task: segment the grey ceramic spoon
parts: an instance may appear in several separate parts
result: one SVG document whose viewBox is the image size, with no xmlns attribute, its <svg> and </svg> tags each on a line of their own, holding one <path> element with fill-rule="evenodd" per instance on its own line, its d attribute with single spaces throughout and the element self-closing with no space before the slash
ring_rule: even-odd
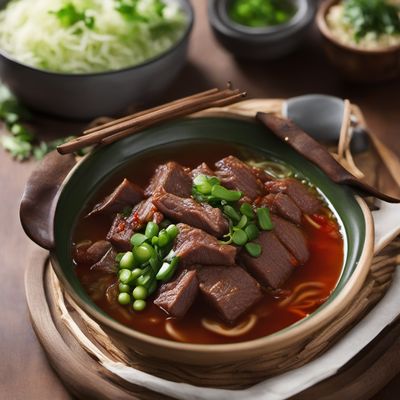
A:
<svg viewBox="0 0 400 400">
<path fill-rule="evenodd" d="M 317 94 L 311 94 L 290 98 L 283 104 L 282 115 L 291 120 L 304 131 L 318 141 L 329 143 L 336 143 L 339 139 L 340 132 L 344 113 L 344 100 L 333 96 Z M 355 153 L 365 151 L 369 145 L 369 140 L 364 128 L 355 128 L 353 134 L 351 145 L 351 150 Z"/>
</svg>

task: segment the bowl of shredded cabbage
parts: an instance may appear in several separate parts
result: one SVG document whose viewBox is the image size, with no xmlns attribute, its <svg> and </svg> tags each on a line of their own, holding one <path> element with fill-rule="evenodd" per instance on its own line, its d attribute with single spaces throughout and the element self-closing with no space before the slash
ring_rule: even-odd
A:
<svg viewBox="0 0 400 400">
<path fill-rule="evenodd" d="M 189 2 L 185 0 L 22 0 L 0 1 L 0 77 L 24 103 L 34 109 L 47 113 L 70 118 L 87 119 L 102 115 L 112 115 L 121 111 L 129 105 L 142 104 L 154 99 L 172 83 L 185 63 L 189 36 L 193 22 L 193 11 Z"/>
</svg>

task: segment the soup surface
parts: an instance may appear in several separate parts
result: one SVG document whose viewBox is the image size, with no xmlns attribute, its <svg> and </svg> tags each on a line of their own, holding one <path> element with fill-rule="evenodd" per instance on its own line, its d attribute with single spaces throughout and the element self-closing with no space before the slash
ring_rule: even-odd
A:
<svg viewBox="0 0 400 400">
<path fill-rule="evenodd" d="M 81 283 L 94 302 L 110 316 L 124 325 L 153 336 L 181 342 L 219 344 L 246 341 L 262 337 L 280 330 L 308 316 L 327 300 L 340 278 L 344 254 L 344 246 L 338 223 L 324 202 L 318 213 L 302 215 L 301 228 L 306 241 L 309 253 L 307 261 L 300 265 L 295 265 L 289 278 L 278 288 L 273 289 L 263 286 L 261 298 L 233 323 L 227 323 L 210 303 L 204 301 L 203 296 L 197 296 L 193 304 L 183 318 L 174 318 L 152 302 L 158 292 L 153 293 L 147 300 L 147 306 L 142 312 L 134 311 L 131 304 L 124 306 L 118 303 L 118 275 L 91 269 L 91 265 L 76 261 L 76 273 Z M 99 215 L 85 217 L 90 210 L 126 178 L 142 187 L 146 187 L 158 165 L 173 160 L 186 167 L 194 168 L 205 161 L 211 167 L 218 160 L 231 155 L 261 165 L 265 158 L 255 154 L 248 154 L 245 150 L 226 145 L 209 146 L 197 143 L 193 145 L 169 147 L 143 154 L 122 169 L 115 172 L 100 188 L 86 206 L 76 224 L 73 240 L 75 244 L 89 240 L 93 242 L 104 240 L 112 222 L 109 216 Z M 287 167 L 283 165 L 278 171 L 283 174 L 288 173 Z M 316 197 L 317 191 L 308 188 Z"/>
</svg>

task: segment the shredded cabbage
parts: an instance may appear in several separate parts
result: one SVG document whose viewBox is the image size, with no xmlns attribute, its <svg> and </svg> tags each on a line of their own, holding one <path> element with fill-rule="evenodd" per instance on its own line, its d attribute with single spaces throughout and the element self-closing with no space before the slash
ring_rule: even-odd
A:
<svg viewBox="0 0 400 400">
<path fill-rule="evenodd" d="M 183 36 L 188 20 L 175 1 L 153 0 L 14 0 L 9 3 L 5 9 L 0 12 L 0 48 L 21 63 L 49 71 L 75 74 L 100 72 L 121 69 L 140 64 L 163 53 L 173 46 Z"/>
</svg>

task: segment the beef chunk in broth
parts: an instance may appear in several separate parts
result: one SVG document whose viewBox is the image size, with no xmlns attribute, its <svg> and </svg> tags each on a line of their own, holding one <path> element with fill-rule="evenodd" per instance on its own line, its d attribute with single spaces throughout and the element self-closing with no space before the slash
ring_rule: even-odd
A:
<svg viewBox="0 0 400 400">
<path fill-rule="evenodd" d="M 157 208 L 168 218 L 174 221 L 182 222 L 201 229 L 217 237 L 220 237 L 229 231 L 229 224 L 223 215 L 222 211 L 205 203 L 199 203 L 191 198 L 182 198 L 165 192 L 163 193 L 159 193 L 154 196 L 153 201 Z"/>
<path fill-rule="evenodd" d="M 244 249 L 241 250 L 240 255 L 240 260 L 247 269 L 261 284 L 274 289 L 281 287 L 290 276 L 293 271 L 297 261 L 289 252 L 272 231 L 263 231 L 254 242 L 259 244 L 262 248 L 262 254 L 258 257 L 253 257 L 247 253 Z"/>
<path fill-rule="evenodd" d="M 194 178 L 199 175 L 214 176 L 215 176 L 215 172 L 205 163 L 204 162 L 191 171 L 191 174 L 193 178 Z"/>
<path fill-rule="evenodd" d="M 109 249 L 101 259 L 91 267 L 91 270 L 102 271 L 102 272 L 115 274 L 117 270 L 117 263 L 115 259 L 116 257 L 117 253 L 111 246 Z"/>
<path fill-rule="evenodd" d="M 229 156 L 215 163 L 217 169 L 216 174 L 221 180 L 222 185 L 230 189 L 242 191 L 246 198 L 253 200 L 264 192 L 264 186 L 261 180 L 257 177 L 252 168 L 235 157 Z"/>
<path fill-rule="evenodd" d="M 117 248 L 122 251 L 130 251 L 132 246 L 131 247 L 130 239 L 134 232 L 132 225 L 128 222 L 127 218 L 121 214 L 117 214 L 109 231 L 106 237 L 113 245 Z"/>
<path fill-rule="evenodd" d="M 261 199 L 260 206 L 267 206 L 274 213 L 278 214 L 282 217 L 300 226 L 302 218 L 302 214 L 301 210 L 297 207 L 296 203 L 287 195 L 283 193 L 279 193 L 275 194 L 271 193 Z"/>
<path fill-rule="evenodd" d="M 117 214 L 107 235 L 107 240 L 108 240 L 119 249 L 123 251 L 129 251 L 131 248 L 130 239 L 134 232 L 144 227 L 147 222 L 152 221 L 159 223 L 163 220 L 163 216 L 154 205 L 152 201 L 152 197 L 142 201 L 134 207 L 130 216 L 126 217 L 121 214 Z"/>
<path fill-rule="evenodd" d="M 271 217 L 274 227 L 273 231 L 282 243 L 289 251 L 299 262 L 299 264 L 304 264 L 308 260 L 309 256 L 309 252 L 306 239 L 302 231 L 298 227 L 291 223 L 273 214 Z"/>
<path fill-rule="evenodd" d="M 154 301 L 156 305 L 165 311 L 171 316 L 180 318 L 184 316 L 193 303 L 198 293 L 198 283 L 197 274 L 195 270 L 188 271 L 184 269 L 177 278 L 170 282 L 162 284 L 158 293 Z"/>
<path fill-rule="evenodd" d="M 90 265 L 92 265 L 101 259 L 104 255 L 111 247 L 110 241 L 101 240 L 94 243 L 90 241 L 79 244 L 75 246 L 74 251 L 73 257 L 75 262 Z"/>
<path fill-rule="evenodd" d="M 201 266 L 197 268 L 200 291 L 209 303 L 216 309 L 223 319 L 229 323 L 233 323 L 256 303 L 262 298 L 262 292 L 260 286 L 249 274 L 240 267 L 235 265 L 230 267 L 222 266 Z"/>
<path fill-rule="evenodd" d="M 89 216 L 97 214 L 112 214 L 123 211 L 127 207 L 133 207 L 144 198 L 143 190 L 138 186 L 127 179 L 124 179 L 122 183 L 108 196 L 101 202 L 95 205 L 92 211 L 87 215 Z"/>
<path fill-rule="evenodd" d="M 189 197 L 191 194 L 192 186 L 192 182 L 189 171 L 176 162 L 169 162 L 159 166 L 156 170 L 148 186 L 145 190 L 145 195 L 150 196 L 161 190 L 182 197 Z"/>
<path fill-rule="evenodd" d="M 175 254 L 180 257 L 180 266 L 189 266 L 194 264 L 209 265 L 231 265 L 235 264 L 235 259 L 237 250 L 234 246 L 226 245 L 221 245 L 215 237 L 199 229 L 180 223 L 178 223 L 179 233 L 174 245 Z"/>
<path fill-rule="evenodd" d="M 303 213 L 309 214 L 313 214 L 319 212 L 321 208 L 322 204 L 309 190 L 306 185 L 293 178 L 286 178 L 268 182 L 265 185 L 268 191 L 272 193 L 285 193 L 293 200 Z"/>
</svg>

